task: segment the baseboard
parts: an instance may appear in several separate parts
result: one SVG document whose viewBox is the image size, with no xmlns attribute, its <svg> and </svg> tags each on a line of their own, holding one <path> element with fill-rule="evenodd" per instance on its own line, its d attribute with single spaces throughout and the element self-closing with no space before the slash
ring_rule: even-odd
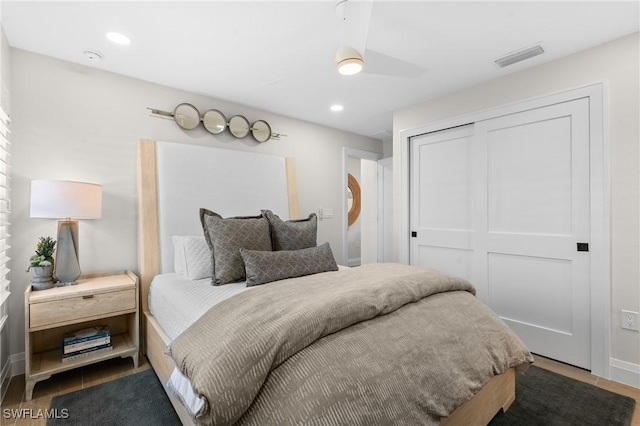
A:
<svg viewBox="0 0 640 426">
<path fill-rule="evenodd" d="M 24 374 L 25 370 L 25 352 L 14 354 L 9 356 L 9 360 L 11 364 L 11 376 L 16 376 L 22 374 Z"/>
<path fill-rule="evenodd" d="M 640 389 L 640 365 L 631 363 L 624 361 L 612 358 L 610 359 L 611 375 L 611 380 L 635 387 Z"/>
<path fill-rule="evenodd" d="M 360 266 L 361 262 L 361 258 L 360 257 L 358 258 L 352 258 L 348 259 L 348 263 L 347 266 L 352 267 Z"/>
</svg>

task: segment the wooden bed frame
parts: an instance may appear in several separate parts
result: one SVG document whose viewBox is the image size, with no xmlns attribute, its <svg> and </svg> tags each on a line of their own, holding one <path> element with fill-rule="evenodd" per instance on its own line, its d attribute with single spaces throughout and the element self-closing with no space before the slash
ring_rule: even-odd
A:
<svg viewBox="0 0 640 426">
<path fill-rule="evenodd" d="M 175 366 L 172 358 L 164 354 L 171 340 L 151 314 L 148 305 L 149 288 L 153 277 L 161 272 L 160 259 L 157 170 L 156 161 L 156 142 L 151 140 L 139 140 L 137 149 L 138 197 L 138 220 L 140 295 L 141 306 L 143 314 L 141 318 L 142 348 L 164 388 L 184 426 L 195 424 L 182 404 L 166 387 L 169 377 Z M 503 374 L 494 377 L 470 400 L 458 407 L 450 416 L 441 419 L 441 425 L 486 425 L 500 409 L 506 411 L 515 399 L 515 369 L 512 368 Z M 286 158 L 286 179 L 290 218 L 299 218 L 294 159 Z"/>
</svg>

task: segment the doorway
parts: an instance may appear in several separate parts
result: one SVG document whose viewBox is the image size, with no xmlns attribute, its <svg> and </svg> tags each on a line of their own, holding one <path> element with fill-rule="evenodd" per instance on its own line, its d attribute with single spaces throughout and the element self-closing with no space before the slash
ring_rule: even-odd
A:
<svg viewBox="0 0 640 426">
<path fill-rule="evenodd" d="M 362 264 L 377 262 L 378 252 L 378 180 L 377 161 L 381 158 L 381 154 L 349 148 L 343 148 L 343 188 L 344 193 L 343 200 L 343 255 L 342 264 L 349 266 L 358 266 Z M 357 183 L 359 195 L 357 202 L 359 209 L 357 216 L 353 214 L 355 192 L 349 189 L 350 175 L 352 180 Z M 351 209 L 353 219 L 349 220 L 349 213 Z"/>
</svg>

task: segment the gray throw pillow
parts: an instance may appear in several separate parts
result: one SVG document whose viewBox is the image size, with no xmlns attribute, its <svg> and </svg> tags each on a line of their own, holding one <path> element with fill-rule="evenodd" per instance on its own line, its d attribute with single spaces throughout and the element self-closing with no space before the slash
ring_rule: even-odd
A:
<svg viewBox="0 0 640 426">
<path fill-rule="evenodd" d="M 269 210 L 261 210 L 262 215 L 268 219 L 271 227 L 271 238 L 274 251 L 285 250 L 296 250 L 313 247 L 317 247 L 317 214 L 311 213 L 307 219 L 303 219 L 284 221 L 275 214 Z"/>
<path fill-rule="evenodd" d="M 338 267 L 328 242 L 316 247 L 290 251 L 286 250 L 280 251 L 259 251 L 240 249 L 246 270 L 246 285 L 251 286 L 263 284 L 273 281 L 331 271 L 337 271 Z"/>
<path fill-rule="evenodd" d="M 239 249 L 260 250 L 271 251 L 270 229 L 268 220 L 262 216 L 252 217 L 243 217 L 223 218 L 218 214 L 206 209 L 200 209 L 200 217 L 205 238 L 212 251 L 213 261 L 213 285 L 220 285 L 245 280 L 245 269 Z"/>
</svg>

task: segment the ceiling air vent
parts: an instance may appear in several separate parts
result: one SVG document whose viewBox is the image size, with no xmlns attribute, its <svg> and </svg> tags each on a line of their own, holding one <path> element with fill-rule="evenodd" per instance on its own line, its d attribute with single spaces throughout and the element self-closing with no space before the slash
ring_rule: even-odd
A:
<svg viewBox="0 0 640 426">
<path fill-rule="evenodd" d="M 495 60 L 496 64 L 501 67 L 505 67 L 519 62 L 536 56 L 544 53 L 543 48 L 539 45 L 523 49 L 513 52 Z"/>
</svg>

